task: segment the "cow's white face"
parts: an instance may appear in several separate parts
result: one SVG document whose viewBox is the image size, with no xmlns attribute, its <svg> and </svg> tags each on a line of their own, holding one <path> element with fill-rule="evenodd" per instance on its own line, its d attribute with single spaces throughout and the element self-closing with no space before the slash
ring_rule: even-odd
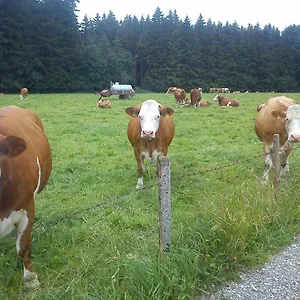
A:
<svg viewBox="0 0 300 300">
<path fill-rule="evenodd" d="M 300 105 L 291 105 L 293 106 L 289 106 L 285 114 L 285 123 L 286 129 L 288 136 L 288 141 L 293 142 L 300 142 Z"/>
<path fill-rule="evenodd" d="M 214 101 L 218 101 L 219 99 L 218 95 L 216 95 L 213 99 Z"/>
<path fill-rule="evenodd" d="M 156 137 L 155 136 L 155 135 L 159 128 L 159 124 L 161 115 L 160 112 L 159 107 L 160 109 L 160 104 L 154 100 L 149 99 L 151 100 L 146 100 L 142 105 L 138 116 L 140 121 L 141 129 L 141 138 L 150 140 Z"/>
</svg>

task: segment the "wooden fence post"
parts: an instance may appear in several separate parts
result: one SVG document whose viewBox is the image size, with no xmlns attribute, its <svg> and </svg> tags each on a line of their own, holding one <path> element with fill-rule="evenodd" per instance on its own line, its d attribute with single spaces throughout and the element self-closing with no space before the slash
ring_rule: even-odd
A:
<svg viewBox="0 0 300 300">
<path fill-rule="evenodd" d="M 279 134 L 274 134 L 273 139 L 273 151 L 274 177 L 274 193 L 275 199 L 277 199 L 279 187 L 279 182 L 280 172 L 279 167 L 280 169 L 280 163 L 279 144 Z"/>
<path fill-rule="evenodd" d="M 158 198 L 159 206 L 159 237 L 161 250 L 168 252 L 170 252 L 170 246 L 171 214 L 171 200 L 170 202 L 171 197 L 170 178 L 171 178 L 170 173 L 170 160 L 168 156 L 163 156 L 159 158 L 158 163 L 159 188 L 159 200 Z"/>
</svg>

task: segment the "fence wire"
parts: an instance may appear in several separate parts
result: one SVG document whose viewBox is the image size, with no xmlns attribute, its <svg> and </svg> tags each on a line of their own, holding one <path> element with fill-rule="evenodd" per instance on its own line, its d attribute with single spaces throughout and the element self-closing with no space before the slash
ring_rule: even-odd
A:
<svg viewBox="0 0 300 300">
<path fill-rule="evenodd" d="M 31 230 L 27 231 L 35 231 L 39 229 L 43 229 L 53 227 L 55 227 L 58 223 L 63 222 L 66 220 L 71 220 L 78 216 L 88 212 L 96 210 L 107 205 L 111 205 L 114 202 L 116 202 L 122 198 L 127 197 L 134 194 L 136 194 L 140 191 L 134 190 L 130 190 L 129 192 L 118 195 L 114 195 L 113 197 L 109 198 L 106 197 L 106 200 L 100 203 L 94 204 L 71 213 L 57 218 L 58 219 L 47 222 L 42 222 L 38 217 L 36 220 Z M 240 160 L 234 160 L 230 163 L 195 172 L 185 173 L 184 176 L 177 176 L 174 180 L 171 179 L 171 183 L 176 183 L 189 176 L 202 175 L 212 172 L 217 172 L 221 170 L 228 169 L 228 168 L 236 165 L 240 165 L 258 158 L 264 158 L 268 154 L 273 154 L 271 153 L 267 153 L 265 154 L 261 154 L 252 156 L 248 158 Z M 142 190 L 149 190 L 155 187 L 159 184 L 157 183 L 146 185 Z M 300 146 L 288 148 L 284 150 L 278 151 L 281 153 L 287 150 L 291 150 L 295 151 L 300 149 Z M 16 234 L 11 233 L 7 238 L 15 238 Z M 26 230 L 18 234 L 22 234 L 28 230 Z"/>
</svg>

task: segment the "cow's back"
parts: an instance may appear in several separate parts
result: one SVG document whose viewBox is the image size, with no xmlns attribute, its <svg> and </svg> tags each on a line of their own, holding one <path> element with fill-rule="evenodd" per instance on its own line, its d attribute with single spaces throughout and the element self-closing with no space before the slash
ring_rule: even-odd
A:
<svg viewBox="0 0 300 300">
<path fill-rule="evenodd" d="M 281 95 L 280 97 L 274 97 L 270 99 L 266 102 L 264 106 L 262 106 L 257 115 L 255 123 L 255 130 L 256 134 L 261 141 L 266 141 L 267 143 L 271 143 L 273 139 L 273 134 L 280 134 L 280 141 L 282 145 L 284 141 L 287 137 L 286 135 L 285 122 L 284 118 L 277 119 L 272 115 L 272 111 L 277 110 L 286 111 L 289 106 L 295 104 L 294 100 Z"/>
<path fill-rule="evenodd" d="M 18 156 L 12 159 L 4 157 L 3 162 L 4 166 L 2 171 L 4 176 L 9 176 L 24 193 L 24 198 L 26 193 L 30 194 L 34 192 L 34 191 L 39 192 L 43 189 L 49 179 L 52 168 L 52 158 L 50 146 L 47 138 L 44 132 L 44 128 L 41 120 L 37 114 L 30 110 L 12 106 L 10 106 L 0 109 L 0 134 L 1 138 L 9 136 L 15 136 L 23 139 L 26 143 L 26 150 Z M 39 180 L 39 175 L 41 172 L 40 183 Z M 39 186 L 38 190 L 35 189 Z M 10 174 L 6 174 L 7 171 Z"/>
</svg>

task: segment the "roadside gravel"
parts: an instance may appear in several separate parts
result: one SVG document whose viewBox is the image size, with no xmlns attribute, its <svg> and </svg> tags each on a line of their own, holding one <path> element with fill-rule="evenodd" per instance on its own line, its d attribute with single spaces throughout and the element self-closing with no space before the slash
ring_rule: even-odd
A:
<svg viewBox="0 0 300 300">
<path fill-rule="evenodd" d="M 282 300 L 300 300 L 300 236 L 295 238 L 294 243 L 278 254 L 273 256 L 271 260 L 265 264 L 261 269 L 255 270 L 241 275 L 241 282 L 237 283 L 232 283 L 211 295 L 194 299 L 203 300 Z"/>
</svg>

